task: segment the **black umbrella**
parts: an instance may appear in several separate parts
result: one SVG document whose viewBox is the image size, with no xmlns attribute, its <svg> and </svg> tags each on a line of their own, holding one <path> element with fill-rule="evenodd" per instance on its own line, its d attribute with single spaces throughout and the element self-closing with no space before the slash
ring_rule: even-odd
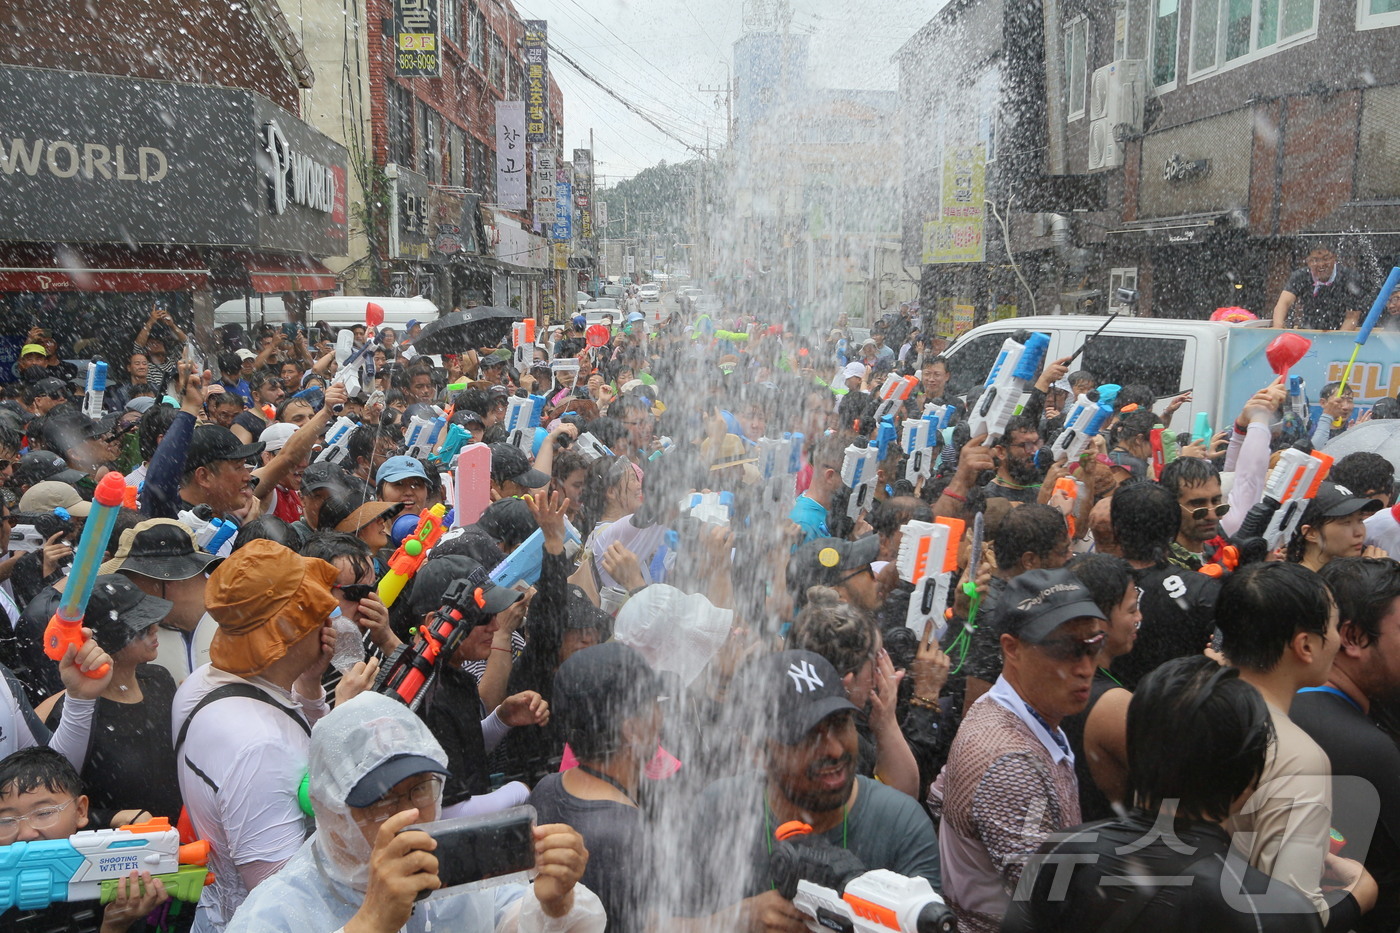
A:
<svg viewBox="0 0 1400 933">
<path fill-rule="evenodd" d="M 459 353 L 471 349 L 497 345 L 510 332 L 510 325 L 523 319 L 523 314 L 516 309 L 493 307 L 477 307 L 451 312 L 425 325 L 412 345 L 416 351 L 423 354 Z"/>
</svg>

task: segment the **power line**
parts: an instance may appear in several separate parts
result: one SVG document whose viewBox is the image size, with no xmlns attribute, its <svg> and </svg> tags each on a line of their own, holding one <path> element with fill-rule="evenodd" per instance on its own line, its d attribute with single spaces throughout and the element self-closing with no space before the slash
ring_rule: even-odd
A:
<svg viewBox="0 0 1400 933">
<path fill-rule="evenodd" d="M 694 94 L 688 88 L 682 85 L 648 59 L 644 54 L 629 43 L 593 13 L 576 0 L 569 0 L 573 5 L 586 14 L 607 32 L 629 49 L 637 54 L 643 62 L 686 94 Z"/>
<path fill-rule="evenodd" d="M 553 43 L 549 43 L 549 49 L 561 58 L 583 77 L 597 86 L 633 113 L 667 136 L 703 158 L 709 158 L 706 150 L 687 141 L 664 127 L 650 116 L 613 90 L 586 70 Z"/>
</svg>

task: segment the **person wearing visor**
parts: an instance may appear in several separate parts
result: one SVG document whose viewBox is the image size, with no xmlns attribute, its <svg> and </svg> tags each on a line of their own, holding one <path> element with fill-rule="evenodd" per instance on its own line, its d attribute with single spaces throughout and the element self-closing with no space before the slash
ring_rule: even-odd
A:
<svg viewBox="0 0 1400 933">
<path fill-rule="evenodd" d="M 97 700 L 87 758 L 81 772 L 83 785 L 89 789 L 89 816 L 97 827 L 114 827 L 149 820 L 153 815 L 177 821 L 182 805 L 171 733 L 171 707 L 177 687 L 167 669 L 154 663 L 158 649 L 157 629 L 174 607 L 174 603 L 145 593 L 126 577 L 113 573 L 98 575 L 85 613 L 98 644 L 112 657 L 112 678 Z M 59 693 L 46 716 L 47 727 L 57 730 L 64 714 L 65 696 Z"/>
<path fill-rule="evenodd" d="M 1086 708 L 1105 635 L 1106 618 L 1087 587 L 1069 570 L 1026 571 L 1009 582 L 1000 599 L 996 622 L 1004 660 L 1002 673 L 990 690 L 967 709 L 944 768 L 929 793 L 929 805 L 941 820 L 940 841 L 945 899 L 957 915 L 960 931 L 995 933 L 1008 909 L 1028 858 L 1053 834 L 1082 822 L 1074 757 L 1060 721 Z"/>
<path fill-rule="evenodd" d="M 1298 528 L 1288 545 L 1287 559 L 1316 572 L 1333 559 L 1344 557 L 1386 557 L 1386 553 L 1376 548 L 1366 546 L 1366 520 L 1381 509 L 1381 503 L 1377 500 L 1357 495 L 1347 487 L 1324 481 L 1305 512 Z"/>
<path fill-rule="evenodd" d="M 448 756 L 423 723 L 397 699 L 367 692 L 336 708 L 317 726 L 310 744 L 309 790 L 318 828 L 281 871 L 267 880 L 244 902 L 229 927 L 230 933 L 390 933 L 438 930 L 471 933 L 510 930 L 521 933 L 602 933 L 608 922 L 598 898 L 580 882 L 589 857 L 578 833 L 561 823 L 533 828 L 538 875 L 531 885 L 505 884 L 490 889 L 442 893 L 426 901 L 417 899 L 441 888 L 436 842 L 428 833 L 407 827 L 439 820 Z"/>
</svg>

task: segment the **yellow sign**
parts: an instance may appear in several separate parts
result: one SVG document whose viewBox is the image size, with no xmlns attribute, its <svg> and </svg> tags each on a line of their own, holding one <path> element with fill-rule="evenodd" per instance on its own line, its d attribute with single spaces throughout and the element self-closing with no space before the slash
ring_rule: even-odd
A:
<svg viewBox="0 0 1400 933">
<path fill-rule="evenodd" d="M 567 270 L 570 250 L 568 242 L 555 242 L 553 245 L 553 268 L 557 270 Z"/>
<path fill-rule="evenodd" d="M 952 325 L 952 335 L 960 335 L 972 328 L 976 309 L 973 305 L 958 304 L 953 306 Z"/>
<path fill-rule="evenodd" d="M 980 143 L 945 147 L 943 155 L 940 219 L 924 222 L 922 262 L 926 264 L 951 263 L 980 263 L 985 261 L 986 247 L 984 233 L 985 203 L 985 146 Z"/>
</svg>

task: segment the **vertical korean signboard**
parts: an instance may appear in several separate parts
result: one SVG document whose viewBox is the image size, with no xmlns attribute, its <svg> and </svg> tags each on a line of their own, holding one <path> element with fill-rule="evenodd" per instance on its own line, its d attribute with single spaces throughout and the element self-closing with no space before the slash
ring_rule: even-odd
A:
<svg viewBox="0 0 1400 933">
<path fill-rule="evenodd" d="M 523 38 L 525 75 L 526 131 L 527 142 L 532 145 L 543 145 L 551 142 L 547 127 L 548 89 L 547 64 L 547 23 L 543 20 L 527 20 L 524 24 L 525 29 Z"/>
<path fill-rule="evenodd" d="M 525 106 L 524 101 L 498 101 L 496 105 L 496 115 L 497 207 L 509 210 L 524 210 L 527 204 L 526 165 L 526 147 L 524 138 Z"/>
<path fill-rule="evenodd" d="M 393 26 L 395 45 L 395 76 L 400 77 L 439 77 L 441 73 L 438 14 L 438 0 L 394 0 Z"/>
<path fill-rule="evenodd" d="M 568 181 L 558 181 L 555 186 L 556 196 L 556 218 L 551 231 L 552 238 L 556 241 L 567 243 L 573 236 L 572 223 L 572 209 L 573 187 L 572 183 Z"/>
<path fill-rule="evenodd" d="M 579 229 L 574 233 L 581 239 L 590 241 L 594 238 L 592 207 L 590 196 L 592 191 L 593 173 L 592 152 L 588 149 L 573 149 L 574 180 L 574 204 L 579 210 Z"/>
<path fill-rule="evenodd" d="M 533 179 L 533 193 L 535 208 L 535 220 L 544 227 L 550 227 L 556 222 L 556 183 L 557 169 L 555 153 L 552 148 L 538 148 L 535 153 Z"/>
<path fill-rule="evenodd" d="M 975 144 L 945 146 L 943 154 L 941 196 L 939 220 L 925 222 L 922 262 L 926 264 L 949 263 L 980 263 L 985 261 L 986 246 L 984 232 L 985 204 L 985 146 L 979 142 Z"/>
</svg>

